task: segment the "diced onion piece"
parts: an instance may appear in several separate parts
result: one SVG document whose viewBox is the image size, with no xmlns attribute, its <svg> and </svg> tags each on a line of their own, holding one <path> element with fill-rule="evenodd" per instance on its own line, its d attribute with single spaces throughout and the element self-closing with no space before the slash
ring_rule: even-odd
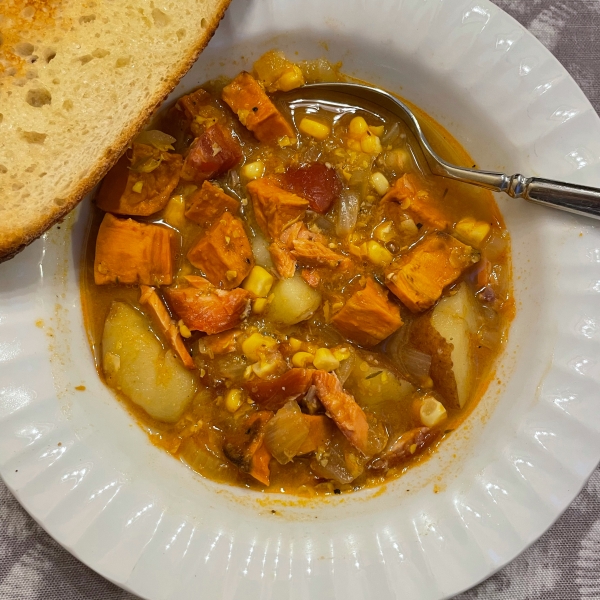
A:
<svg viewBox="0 0 600 600">
<path fill-rule="evenodd" d="M 173 145 L 176 141 L 176 138 L 158 130 L 146 130 L 139 133 L 134 140 L 135 143 L 150 145 L 162 151 L 173 150 Z"/>
<path fill-rule="evenodd" d="M 329 136 L 331 132 L 331 128 L 327 125 L 311 118 L 305 117 L 300 122 L 299 126 L 299 130 L 303 133 L 312 137 L 318 140 L 324 140 Z"/>
<path fill-rule="evenodd" d="M 400 230 L 405 233 L 412 235 L 416 235 L 419 231 L 413 219 L 406 219 L 399 224 Z"/>
<path fill-rule="evenodd" d="M 429 377 L 430 370 L 432 362 L 432 357 L 429 355 L 424 353 L 409 345 L 403 345 L 398 352 L 398 359 L 407 374 L 413 377 L 417 380 L 422 380 Z"/>
<path fill-rule="evenodd" d="M 337 212 L 335 226 L 336 235 L 341 236 L 345 236 L 351 233 L 355 228 L 358 216 L 360 204 L 360 196 L 355 190 L 346 190 L 341 191 L 337 204 Z"/>
<path fill-rule="evenodd" d="M 268 269 L 273 267 L 272 259 L 269 250 L 268 251 L 269 244 L 265 238 L 261 234 L 257 234 L 251 239 L 252 250 L 256 264 Z"/>
<path fill-rule="evenodd" d="M 265 431 L 264 443 L 272 455 L 280 464 L 284 465 L 290 462 L 296 455 L 309 434 L 309 428 L 302 414 L 298 405 L 295 401 L 289 402 L 274 415 L 267 424 Z"/>
<path fill-rule="evenodd" d="M 423 425 L 430 428 L 438 425 L 447 418 L 447 412 L 443 404 L 431 396 L 428 396 L 424 399 L 419 412 L 420 419 Z"/>
</svg>

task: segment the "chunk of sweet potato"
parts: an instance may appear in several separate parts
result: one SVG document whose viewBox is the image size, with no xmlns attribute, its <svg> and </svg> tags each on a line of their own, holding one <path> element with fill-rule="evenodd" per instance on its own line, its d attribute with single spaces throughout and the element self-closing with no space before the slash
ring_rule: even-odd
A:
<svg viewBox="0 0 600 600">
<path fill-rule="evenodd" d="M 354 293 L 341 310 L 333 317 L 332 322 L 340 332 L 349 338 L 364 346 L 373 346 L 385 339 L 402 325 L 399 307 L 389 300 L 387 291 L 369 276 L 365 288 Z"/>
<path fill-rule="evenodd" d="M 479 252 L 471 247 L 464 244 L 448 234 L 441 232 L 434 232 L 427 235 L 417 244 L 407 252 L 396 259 L 386 269 L 386 284 L 393 293 L 413 312 L 421 312 L 431 307 L 440 297 L 445 287 L 458 279 L 465 269 L 478 261 L 480 257 Z"/>
<path fill-rule="evenodd" d="M 247 188 L 253 203 L 256 219 L 262 231 L 276 241 L 287 226 L 303 218 L 309 204 L 307 200 L 281 188 L 277 182 L 270 178 L 261 178 L 248 183 Z"/>
<path fill-rule="evenodd" d="M 171 233 L 169 229 L 158 225 L 139 223 L 131 219 L 121 219 L 107 213 L 102 221 L 97 235 L 94 268 L 94 280 L 97 285 L 112 283 L 156 285 L 170 285 L 173 277 L 173 261 L 171 251 Z"/>
<path fill-rule="evenodd" d="M 336 424 L 340 430 L 353 446 L 365 454 L 368 450 L 368 424 L 366 416 L 362 409 L 351 395 L 344 391 L 337 375 L 318 370 L 313 373 L 313 382 L 317 390 L 317 394 L 326 410 L 328 415 Z"/>
<path fill-rule="evenodd" d="M 177 106 L 184 114 L 189 121 L 193 121 L 212 100 L 211 94 L 202 88 L 199 88 L 191 93 L 181 97 L 177 102 Z"/>
<path fill-rule="evenodd" d="M 200 342 L 206 353 L 210 354 L 211 356 L 227 354 L 236 351 L 238 348 L 238 338 L 242 335 L 242 331 L 239 329 L 234 329 L 218 334 L 208 335 L 201 339 Z"/>
<path fill-rule="evenodd" d="M 238 164 L 242 158 L 243 154 L 239 143 L 224 126 L 217 123 L 208 128 L 194 140 L 185 159 L 181 172 L 182 179 L 199 183 L 218 176 L 226 172 Z"/>
<path fill-rule="evenodd" d="M 254 265 L 254 259 L 251 245 L 245 231 L 241 220 L 232 216 L 229 212 L 225 212 L 219 218 L 188 252 L 187 257 L 190 262 L 205 273 L 206 277 L 213 285 L 228 289 L 236 288 L 246 277 Z"/>
<path fill-rule="evenodd" d="M 344 188 L 334 168 L 318 162 L 313 162 L 305 165 L 289 167 L 283 177 L 284 184 L 287 189 L 300 196 L 307 199 L 312 210 L 322 214 L 326 213 Z"/>
<path fill-rule="evenodd" d="M 293 368 L 278 378 L 266 380 L 255 380 L 248 383 L 246 387 L 253 400 L 262 408 L 268 410 L 276 411 L 283 407 L 289 400 L 293 400 L 306 393 L 312 382 L 312 375 L 313 371 L 307 369 Z"/>
<path fill-rule="evenodd" d="M 239 431 L 229 437 L 222 448 L 226 457 L 243 472 L 247 473 L 265 485 L 269 485 L 270 472 L 269 468 L 270 454 L 264 445 L 264 433 L 266 425 L 273 415 L 271 411 L 259 411 L 246 419 L 241 425 Z"/>
<path fill-rule="evenodd" d="M 452 220 L 446 213 L 443 207 L 442 201 L 434 197 L 421 180 L 415 174 L 406 174 L 398 179 L 382 199 L 388 217 L 397 221 L 396 206 L 410 216 L 416 223 L 420 223 L 439 230 L 443 230 L 451 226 Z"/>
<path fill-rule="evenodd" d="M 291 125 L 283 116 L 268 97 L 260 85 L 253 76 L 246 72 L 242 72 L 229 84 L 223 89 L 222 98 L 237 115 L 241 123 L 249 129 L 260 142 L 275 143 L 281 138 L 286 136 L 290 138 L 294 138 L 294 131 Z"/>
<path fill-rule="evenodd" d="M 204 181 L 201 188 L 197 190 L 191 195 L 189 208 L 185 211 L 185 216 L 192 221 L 200 225 L 210 225 L 226 211 L 235 215 L 238 213 L 240 205 L 239 201 L 225 193 L 222 189 L 208 181 Z"/>
<path fill-rule="evenodd" d="M 165 289 L 164 293 L 175 314 L 180 318 L 191 331 L 196 330 L 205 332 L 209 334 L 216 334 L 239 326 L 248 308 L 250 295 L 247 291 L 240 288 L 228 291 L 212 287 L 201 289 L 191 287 L 185 288 Z"/>
<path fill-rule="evenodd" d="M 179 357 L 186 368 L 191 369 L 195 368 L 194 362 L 183 342 L 179 329 L 171 318 L 164 304 L 153 287 L 142 285 L 140 288 L 140 304 L 146 306 L 155 324 L 166 339 L 171 347 Z"/>
<path fill-rule="evenodd" d="M 174 153 L 164 152 L 146 144 L 134 143 L 131 161 L 125 154 L 109 172 L 103 181 L 96 199 L 96 205 L 104 211 L 122 215 L 143 216 L 149 216 L 163 209 L 166 205 L 172 192 L 178 183 L 183 162 L 182 156 Z"/>
<path fill-rule="evenodd" d="M 296 268 L 296 261 L 289 250 L 281 243 L 276 241 L 271 244 L 268 249 L 274 265 L 281 278 L 290 278 L 294 276 Z"/>
</svg>

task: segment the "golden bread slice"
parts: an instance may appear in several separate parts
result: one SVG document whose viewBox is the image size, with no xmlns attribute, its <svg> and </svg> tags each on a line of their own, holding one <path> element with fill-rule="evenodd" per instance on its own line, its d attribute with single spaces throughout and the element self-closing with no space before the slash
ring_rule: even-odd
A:
<svg viewBox="0 0 600 600">
<path fill-rule="evenodd" d="M 215 31 L 231 0 L 1 0 L 0 9 L 0 262 L 16 254 L 72 209 L 118 159 L 134 135 L 192 65 Z"/>
</svg>

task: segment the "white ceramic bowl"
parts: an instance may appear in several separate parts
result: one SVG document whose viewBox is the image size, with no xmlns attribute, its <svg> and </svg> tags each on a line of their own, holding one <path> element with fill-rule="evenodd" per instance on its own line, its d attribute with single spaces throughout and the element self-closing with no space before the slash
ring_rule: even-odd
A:
<svg viewBox="0 0 600 600">
<path fill-rule="evenodd" d="M 96 375 L 82 322 L 77 276 L 89 204 L 13 260 L 0 266 L 0 472 L 6 483 L 32 516 L 69 551 L 108 579 L 148 599 L 249 598 L 442 599 L 470 587 L 505 564 L 541 535 L 570 503 L 600 459 L 600 409 L 598 347 L 600 316 L 600 234 L 591 222 L 501 197 L 497 198 L 512 236 L 517 314 L 496 380 L 466 423 L 431 460 L 385 488 L 309 502 L 229 488 L 204 480 L 152 445 Z M 403 95 L 440 120 L 485 168 L 540 175 L 594 185 L 600 181 L 600 122 L 585 97 L 558 62 L 523 28 L 487 0 L 302 0 L 235 0 L 212 42 L 172 95 L 173 99 L 210 77 L 236 74 L 266 50 L 277 47 L 293 57 L 343 60 L 344 71 Z"/>
</svg>

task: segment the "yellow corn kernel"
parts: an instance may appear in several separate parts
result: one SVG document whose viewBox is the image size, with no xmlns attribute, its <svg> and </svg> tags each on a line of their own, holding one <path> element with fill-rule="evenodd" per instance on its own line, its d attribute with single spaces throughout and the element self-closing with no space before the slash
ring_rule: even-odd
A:
<svg viewBox="0 0 600 600">
<path fill-rule="evenodd" d="M 381 153 L 382 149 L 381 143 L 379 137 L 372 134 L 368 131 L 367 133 L 362 136 L 360 140 L 362 152 L 375 156 L 379 155 Z"/>
<path fill-rule="evenodd" d="M 232 281 L 236 279 L 237 275 L 237 271 L 233 270 L 229 270 L 227 271 L 226 272 L 226 278 L 230 281 Z"/>
<path fill-rule="evenodd" d="M 418 233 L 418 228 L 415 223 L 413 219 L 407 219 L 403 221 L 399 224 L 400 230 L 404 233 L 414 235 Z"/>
<path fill-rule="evenodd" d="M 290 337 L 288 341 L 289 344 L 291 349 L 295 352 L 297 352 L 301 350 L 302 346 L 302 341 L 296 338 Z"/>
<path fill-rule="evenodd" d="M 240 109 L 237 113 L 238 119 L 240 120 L 241 124 L 245 126 L 246 124 L 247 118 L 250 112 L 250 110 L 246 109 Z"/>
<path fill-rule="evenodd" d="M 267 299 L 265 298 L 258 298 L 253 301 L 252 308 L 252 312 L 255 314 L 262 314 L 264 311 L 267 305 Z"/>
<path fill-rule="evenodd" d="M 163 220 L 172 226 L 178 229 L 185 225 L 186 218 L 185 217 L 185 203 L 183 195 L 176 195 L 171 198 L 164 209 Z"/>
<path fill-rule="evenodd" d="M 254 333 L 242 342 L 242 350 L 244 354 L 249 360 L 258 361 L 266 351 L 275 347 L 278 345 L 277 340 L 269 336 L 264 336 L 258 333 Z"/>
<path fill-rule="evenodd" d="M 363 258 L 363 253 L 360 247 L 354 244 L 350 243 L 348 246 L 348 250 L 350 254 L 359 258 Z"/>
<path fill-rule="evenodd" d="M 279 146 L 282 148 L 290 146 L 292 143 L 292 139 L 290 139 L 290 137 L 286 135 L 281 137 L 277 140 Z"/>
<path fill-rule="evenodd" d="M 251 365 L 247 366 L 244 372 L 243 377 L 245 380 L 249 380 L 251 378 L 253 374 L 253 370 Z"/>
<path fill-rule="evenodd" d="M 235 413 L 239 409 L 242 404 L 244 400 L 244 395 L 242 390 L 235 388 L 228 390 L 228 391 L 225 397 L 225 408 L 231 413 Z"/>
<path fill-rule="evenodd" d="M 351 120 L 349 125 L 348 130 L 349 135 L 359 138 L 368 131 L 369 127 L 365 119 L 360 116 L 356 116 Z"/>
<path fill-rule="evenodd" d="M 481 244 L 489 234 L 491 227 L 489 223 L 481 221 L 477 221 L 472 218 L 464 218 L 455 225 L 455 232 L 465 241 L 476 246 Z"/>
<path fill-rule="evenodd" d="M 380 137 L 383 135 L 384 131 L 384 127 L 385 126 L 382 125 L 378 126 L 369 126 L 368 129 L 372 134 L 377 136 Z"/>
<path fill-rule="evenodd" d="M 252 370 L 257 376 L 261 378 L 265 378 L 272 374 L 277 370 L 278 366 L 278 362 L 275 360 L 268 360 L 261 358 L 259 362 L 254 363 L 252 366 Z"/>
<path fill-rule="evenodd" d="M 270 291 L 274 281 L 274 277 L 265 269 L 257 264 L 252 269 L 250 273 L 242 284 L 242 288 L 250 292 L 260 298 L 266 298 Z"/>
<path fill-rule="evenodd" d="M 132 191 L 136 193 L 141 193 L 143 188 L 144 182 L 142 181 L 137 181 L 132 187 Z"/>
<path fill-rule="evenodd" d="M 420 419 L 422 424 L 427 427 L 433 427 L 437 425 L 447 418 L 447 412 L 443 404 L 434 398 L 427 395 L 422 404 L 419 413 Z"/>
<path fill-rule="evenodd" d="M 243 166 L 241 170 L 241 175 L 245 178 L 249 180 L 254 180 L 262 177 L 264 173 L 265 169 L 264 163 L 261 161 L 253 161 L 255 162 L 248 163 Z"/>
<path fill-rule="evenodd" d="M 384 222 L 377 227 L 374 231 L 374 237 L 379 240 L 385 243 L 391 241 L 394 237 L 394 228 L 392 222 Z"/>
<path fill-rule="evenodd" d="M 376 172 L 371 175 L 371 183 L 376 191 L 380 196 L 384 196 L 390 189 L 390 185 L 386 177 L 380 172 Z"/>
<path fill-rule="evenodd" d="M 186 338 L 186 339 L 191 337 L 191 332 L 189 329 L 181 319 L 178 323 L 178 325 L 179 331 L 182 337 Z"/>
<path fill-rule="evenodd" d="M 314 355 L 308 352 L 304 352 L 300 351 L 295 353 L 292 357 L 292 363 L 295 367 L 304 368 L 309 365 L 313 363 Z"/>
<path fill-rule="evenodd" d="M 323 140 L 327 138 L 330 134 L 331 130 L 329 126 L 325 124 L 310 118 L 306 117 L 301 120 L 299 126 L 299 130 L 303 133 L 312 137 L 318 140 Z"/>
<path fill-rule="evenodd" d="M 387 249 L 377 242 L 371 239 L 366 245 L 367 250 L 366 254 L 369 260 L 374 264 L 380 266 L 386 266 L 390 264 L 393 260 L 393 256 Z"/>
<path fill-rule="evenodd" d="M 343 348 L 338 348 L 333 350 L 333 354 L 336 359 L 341 362 L 349 358 L 351 354 L 349 348 L 345 347 L 341 347 Z"/>
<path fill-rule="evenodd" d="M 328 348 L 320 348 L 316 351 L 313 362 L 315 368 L 329 372 L 339 368 L 340 362 Z"/>
<path fill-rule="evenodd" d="M 282 74 L 280 78 L 275 82 L 275 87 L 280 90 L 286 92 L 302 86 L 305 82 L 301 69 L 296 65 L 292 65 L 292 68 Z"/>
</svg>

